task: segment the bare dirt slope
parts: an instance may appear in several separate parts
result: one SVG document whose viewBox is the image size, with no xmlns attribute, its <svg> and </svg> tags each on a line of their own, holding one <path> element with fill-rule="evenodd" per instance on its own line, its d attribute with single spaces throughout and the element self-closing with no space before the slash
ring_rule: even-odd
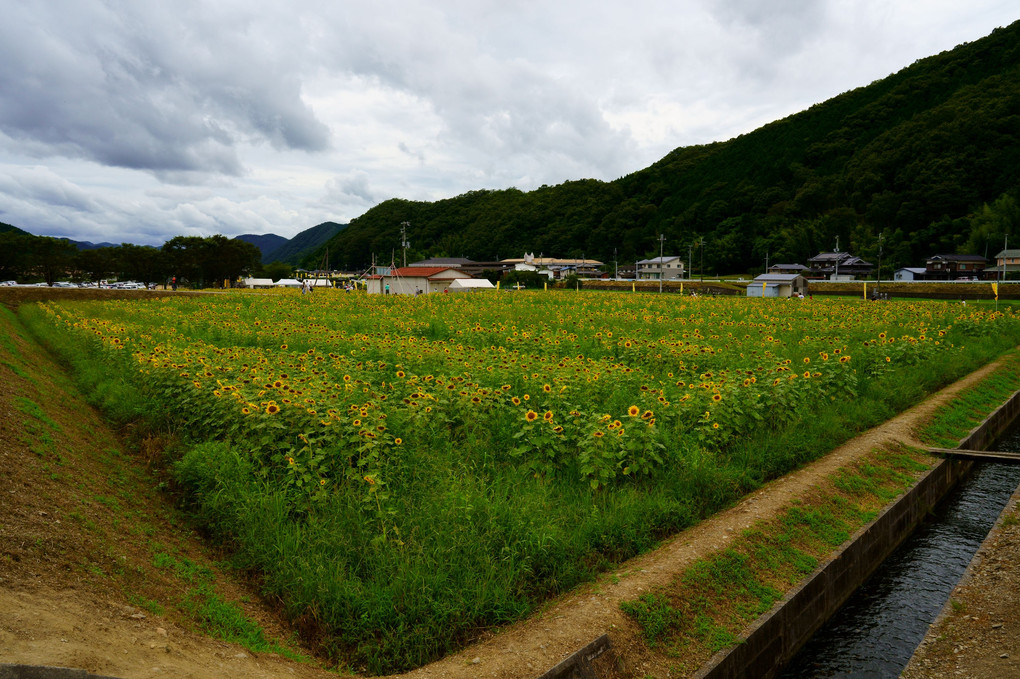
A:
<svg viewBox="0 0 1020 679">
<path fill-rule="evenodd" d="M 299 663 L 204 636 L 180 607 L 193 584 L 154 564 L 163 553 L 213 572 L 218 593 L 260 624 L 268 637 L 284 641 L 292 635 L 272 602 L 259 601 L 256 585 L 217 567 L 217 554 L 191 533 L 158 491 L 143 458 L 127 456 L 122 441 L 124 432 L 111 432 L 79 396 L 51 359 L 23 335 L 12 316 L 0 309 L 0 662 L 67 666 L 119 677 L 253 677 L 326 676 L 316 663 Z M 719 548 L 752 523 L 772 517 L 836 469 L 888 442 L 914 443 L 913 432 L 939 406 L 992 370 L 988 366 L 946 389 L 915 408 L 845 444 L 817 462 L 750 495 L 733 508 L 681 534 L 657 549 L 558 599 L 534 617 L 492 635 L 460 653 L 406 675 L 410 677 L 535 677 L 602 633 L 609 633 L 621 660 L 621 675 L 667 677 L 670 670 L 649 656 L 632 623 L 619 609 L 619 603 L 668 582 L 691 562 Z"/>
</svg>

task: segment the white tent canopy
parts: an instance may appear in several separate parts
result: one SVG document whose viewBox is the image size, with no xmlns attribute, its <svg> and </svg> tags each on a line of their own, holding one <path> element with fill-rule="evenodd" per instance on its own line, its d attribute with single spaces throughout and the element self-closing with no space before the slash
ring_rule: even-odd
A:
<svg viewBox="0 0 1020 679">
<path fill-rule="evenodd" d="M 301 287 L 301 282 L 295 279 L 279 279 L 274 285 L 277 287 Z"/>
<path fill-rule="evenodd" d="M 448 288 L 450 291 L 454 291 L 472 289 L 494 289 L 494 285 L 486 279 L 464 278 L 460 279 L 455 279 L 449 284 Z"/>
</svg>

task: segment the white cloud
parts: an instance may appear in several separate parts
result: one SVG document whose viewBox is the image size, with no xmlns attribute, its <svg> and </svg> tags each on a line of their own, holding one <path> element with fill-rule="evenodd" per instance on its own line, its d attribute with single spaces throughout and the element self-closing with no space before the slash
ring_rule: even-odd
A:
<svg viewBox="0 0 1020 679">
<path fill-rule="evenodd" d="M 920 58 L 980 37 L 1016 18 L 1015 6 L 1002 0 L 908 2 L 904 0 L 685 0 L 636 0 L 626 3 L 540 2 L 533 0 L 362 0 L 327 4 L 309 0 L 183 0 L 173 4 L 56 0 L 44 3 L 6 2 L 0 30 L 0 219 L 31 231 L 96 241 L 155 243 L 179 233 L 274 232 L 287 237 L 325 220 L 348 221 L 387 197 L 433 200 L 478 188 L 531 187 L 585 177 L 611 179 L 648 165 L 678 146 L 723 140 L 889 74 Z"/>
</svg>

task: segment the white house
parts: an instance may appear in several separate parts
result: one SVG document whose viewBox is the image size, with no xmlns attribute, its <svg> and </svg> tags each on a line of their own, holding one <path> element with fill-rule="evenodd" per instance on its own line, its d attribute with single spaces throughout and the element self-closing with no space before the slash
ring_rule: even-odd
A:
<svg viewBox="0 0 1020 679">
<path fill-rule="evenodd" d="M 662 256 L 636 262 L 636 276 L 638 280 L 669 280 L 682 279 L 684 275 L 684 264 L 680 256 Z"/>
<path fill-rule="evenodd" d="M 748 286 L 746 292 L 747 297 L 765 297 L 772 298 L 796 296 L 807 293 L 807 281 L 804 277 L 797 274 L 762 274 L 755 278 Z"/>
<path fill-rule="evenodd" d="M 409 295 L 441 292 L 449 287 L 454 280 L 465 279 L 472 279 L 469 275 L 455 268 L 449 267 L 412 267 L 392 268 L 388 274 L 370 277 L 366 280 L 367 286 L 366 290 L 370 294 L 400 294 Z"/>
</svg>

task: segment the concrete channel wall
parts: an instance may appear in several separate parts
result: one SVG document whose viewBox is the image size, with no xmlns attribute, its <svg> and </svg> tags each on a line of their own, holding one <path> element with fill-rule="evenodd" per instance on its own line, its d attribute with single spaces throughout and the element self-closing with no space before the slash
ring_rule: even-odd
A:
<svg viewBox="0 0 1020 679">
<path fill-rule="evenodd" d="M 694 676 L 698 679 L 730 679 L 774 676 L 849 597 L 909 535 L 927 514 L 970 469 L 973 462 L 948 457 L 940 462 L 920 479 L 909 491 L 883 510 L 877 518 L 860 530 L 829 560 L 752 625 L 741 643 L 719 652 Z M 1020 390 L 960 442 L 958 449 L 986 450 L 1012 423 L 1020 411 Z"/>
</svg>

